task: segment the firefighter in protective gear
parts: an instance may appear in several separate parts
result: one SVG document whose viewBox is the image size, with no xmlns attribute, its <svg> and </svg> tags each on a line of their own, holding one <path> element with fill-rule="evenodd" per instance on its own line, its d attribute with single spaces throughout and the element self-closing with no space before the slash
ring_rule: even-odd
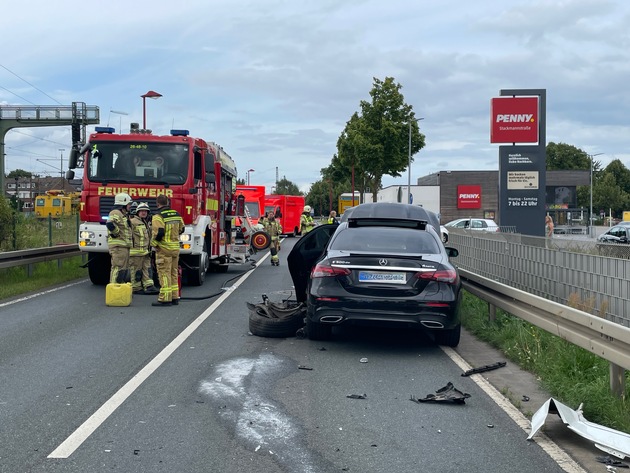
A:
<svg viewBox="0 0 630 473">
<path fill-rule="evenodd" d="M 160 289 L 157 302 L 152 303 L 153 306 L 164 306 L 177 305 L 179 301 L 178 270 L 179 252 L 180 247 L 179 238 L 185 229 L 183 219 L 177 211 L 169 208 L 169 199 L 164 195 L 159 195 L 156 200 L 158 211 L 152 218 L 151 239 L 151 244 L 155 249 L 155 259 L 160 285 Z"/>
<path fill-rule="evenodd" d="M 315 223 L 311 214 L 311 208 L 308 204 L 304 208 L 300 218 L 300 233 L 303 235 L 307 233 L 313 229 L 315 225 Z"/>
<path fill-rule="evenodd" d="M 271 256 L 271 262 L 272 266 L 279 266 L 279 261 L 280 241 L 280 236 L 282 233 L 282 227 L 279 222 L 275 220 L 273 211 L 269 211 L 266 218 L 263 223 L 265 232 L 269 234 L 271 238 L 270 250 Z"/>
<path fill-rule="evenodd" d="M 130 250 L 130 268 L 133 291 L 134 293 L 153 294 L 158 294 L 158 290 L 153 284 L 151 264 L 151 240 L 150 238 L 151 230 L 149 218 L 150 209 L 148 203 L 144 202 L 137 204 L 134 201 L 135 206 L 132 205 L 131 215 L 132 241 L 132 246 Z"/>
<path fill-rule="evenodd" d="M 113 208 L 109 214 L 106 225 L 108 232 L 108 246 L 111 257 L 111 262 L 110 283 L 123 283 L 130 280 L 129 269 L 129 263 L 130 249 L 132 245 L 131 224 L 129 220 L 129 216 L 132 200 L 128 194 L 124 193 L 120 193 L 115 196 Z"/>
</svg>

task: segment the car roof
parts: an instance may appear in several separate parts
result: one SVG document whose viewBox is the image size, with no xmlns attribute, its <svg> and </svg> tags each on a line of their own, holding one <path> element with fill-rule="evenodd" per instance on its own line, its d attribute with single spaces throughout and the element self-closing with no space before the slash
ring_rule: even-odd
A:
<svg viewBox="0 0 630 473">
<path fill-rule="evenodd" d="M 342 223 L 350 219 L 355 220 L 361 219 L 398 220 L 403 220 L 422 221 L 427 222 L 433 226 L 439 234 L 440 230 L 439 220 L 435 213 L 427 210 L 422 207 L 409 204 L 384 202 L 378 202 L 374 203 L 364 203 L 354 207 L 345 211 L 342 217 Z"/>
</svg>

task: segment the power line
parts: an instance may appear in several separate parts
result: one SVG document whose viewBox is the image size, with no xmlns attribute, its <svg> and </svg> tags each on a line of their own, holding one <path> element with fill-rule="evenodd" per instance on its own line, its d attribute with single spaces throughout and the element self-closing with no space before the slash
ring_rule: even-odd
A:
<svg viewBox="0 0 630 473">
<path fill-rule="evenodd" d="M 13 129 L 12 132 L 15 133 L 21 134 L 28 137 L 47 142 L 57 145 L 62 146 L 66 146 L 69 144 L 65 143 L 61 143 L 50 140 L 43 138 L 38 137 L 30 134 Z"/>
<path fill-rule="evenodd" d="M 55 102 L 60 105 L 62 105 L 61 102 L 60 102 L 29 82 L 12 71 L 5 66 L 1 64 L 0 63 L 0 67 L 1 67 L 21 80 L 49 98 Z M 12 93 L 14 93 L 6 89 L 4 89 Z M 17 94 L 13 94 L 16 95 L 17 97 Z M 32 102 L 28 102 L 31 103 L 32 105 Z"/>
<path fill-rule="evenodd" d="M 10 90 L 2 86 L 0 86 L 0 88 L 1 88 L 6 91 L 14 95 L 22 100 L 31 104 L 31 105 L 35 105 L 34 103 L 16 94 Z"/>
</svg>

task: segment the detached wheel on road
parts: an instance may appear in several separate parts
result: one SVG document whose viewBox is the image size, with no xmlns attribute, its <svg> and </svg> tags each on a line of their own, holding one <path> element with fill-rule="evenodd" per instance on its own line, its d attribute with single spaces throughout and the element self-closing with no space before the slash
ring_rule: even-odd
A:
<svg viewBox="0 0 630 473">
<path fill-rule="evenodd" d="M 251 239 L 251 244 L 254 249 L 258 251 L 263 250 L 269 247 L 271 240 L 270 235 L 263 231 L 257 231 L 252 234 Z"/>
<path fill-rule="evenodd" d="M 279 317 L 270 317 L 270 313 L 259 306 L 250 307 L 249 322 L 249 329 L 252 334 L 263 337 L 276 338 L 281 338 L 294 337 L 297 331 L 304 326 L 305 309 L 298 310 L 293 313 Z"/>
</svg>

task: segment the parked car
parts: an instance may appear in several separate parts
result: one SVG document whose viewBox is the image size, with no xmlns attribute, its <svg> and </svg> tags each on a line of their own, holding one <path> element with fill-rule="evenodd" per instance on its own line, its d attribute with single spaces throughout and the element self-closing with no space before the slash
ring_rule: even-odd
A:
<svg viewBox="0 0 630 473">
<path fill-rule="evenodd" d="M 598 236 L 597 241 L 601 243 L 621 243 L 626 244 L 630 243 L 629 236 L 630 238 L 630 224 L 620 224 L 610 228 L 608 231 Z"/>
<path fill-rule="evenodd" d="M 494 220 L 490 219 L 472 218 L 461 218 L 449 222 L 445 224 L 445 228 L 454 228 L 476 230 L 484 231 L 495 232 L 499 231 L 499 227 Z"/>
<path fill-rule="evenodd" d="M 630 258 L 630 225 L 621 223 L 612 227 L 606 232 L 598 236 L 596 245 L 598 253 L 602 256 L 607 256 L 619 258 Z"/>
<path fill-rule="evenodd" d="M 461 283 L 457 268 L 449 261 L 449 257 L 456 257 L 459 251 L 442 245 L 440 233 L 429 220 L 427 211 L 420 207 L 397 203 L 367 203 L 354 207 L 340 225 L 323 225 L 316 227 L 298 241 L 288 256 L 288 265 L 296 292 L 297 301 L 306 303 L 306 327 L 308 338 L 316 340 L 329 338 L 332 334 L 332 327 L 340 325 L 366 325 L 412 327 L 432 332 L 438 344 L 457 346 L 460 339 L 460 309 L 462 294 Z"/>
</svg>

